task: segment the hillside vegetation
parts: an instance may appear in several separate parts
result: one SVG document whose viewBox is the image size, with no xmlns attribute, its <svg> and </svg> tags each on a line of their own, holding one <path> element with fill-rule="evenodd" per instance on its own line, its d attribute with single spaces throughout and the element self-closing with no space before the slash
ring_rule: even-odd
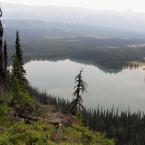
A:
<svg viewBox="0 0 145 145">
<path fill-rule="evenodd" d="M 58 105 L 52 106 L 51 102 L 47 102 L 47 106 L 38 101 L 39 99 L 35 95 L 35 91 L 32 90 L 27 79 L 25 78 L 26 72 L 23 67 L 24 63 L 23 57 L 23 53 L 21 49 L 21 45 L 20 41 L 19 32 L 16 32 L 15 51 L 13 57 L 13 61 L 11 70 L 9 70 L 8 65 L 7 41 L 5 41 L 3 46 L 3 34 L 4 30 L 0 20 L 0 81 L 0 141 L 0 145 L 61 145 L 115 145 L 114 140 L 108 139 L 104 135 L 100 133 L 94 132 L 83 126 L 82 120 L 76 116 L 69 114 L 65 114 L 55 111 L 54 111 L 57 106 Z M 2 16 L 2 12 L 0 9 L 0 17 Z"/>
<path fill-rule="evenodd" d="M 8 58 L 9 52 L 7 48 L 7 42 L 3 40 L 4 29 L 0 20 L 0 145 L 116 145 L 145 145 L 145 115 L 140 111 L 136 113 L 132 113 L 129 111 L 121 111 L 117 109 L 108 109 L 104 110 L 101 108 L 94 110 L 90 110 L 85 108 L 82 103 L 83 101 L 83 95 L 87 90 L 87 83 L 83 80 L 82 76 L 83 68 L 80 72 L 75 78 L 74 93 L 73 92 L 74 98 L 71 102 L 49 95 L 44 92 L 40 92 L 36 89 L 29 85 L 29 81 L 26 77 L 26 72 L 23 66 L 25 61 L 24 59 L 20 41 L 19 32 L 16 32 L 15 50 L 11 49 L 13 54 L 11 68 L 8 67 Z M 102 56 L 107 59 L 102 63 L 108 65 L 107 60 L 109 59 L 106 54 Z M 80 58 L 84 59 L 84 53 L 79 52 Z M 77 52 L 77 49 L 74 54 L 69 52 L 73 59 Z M 94 53 L 96 57 L 94 59 L 100 59 L 98 53 Z M 117 67 L 122 61 L 117 57 L 118 62 Z M 87 49 L 88 58 L 92 56 Z M 111 59 L 113 67 L 115 59 Z M 2 12 L 0 9 L 0 17 L 2 17 Z M 111 53 L 115 51 L 113 50 L 107 53 Z M 128 58 L 128 54 L 123 57 Z M 135 64 L 130 64 L 132 68 Z M 121 52 L 117 53 L 120 54 Z"/>
<path fill-rule="evenodd" d="M 83 127 L 83 125 L 80 125 L 73 123 L 74 124 L 64 125 L 63 126 L 59 133 L 59 130 L 57 126 L 53 124 L 49 124 L 46 120 L 42 118 L 38 121 L 34 123 L 27 124 L 23 119 L 18 117 L 14 118 L 10 116 L 10 112 L 11 108 L 7 105 L 1 104 L 0 107 L 0 112 L 1 116 L 0 121 L 0 134 L 1 132 L 0 141 L 0 145 L 59 145 L 57 144 L 64 145 L 115 145 L 114 141 L 106 138 L 105 136 L 99 133 L 90 131 L 88 128 Z"/>
</svg>

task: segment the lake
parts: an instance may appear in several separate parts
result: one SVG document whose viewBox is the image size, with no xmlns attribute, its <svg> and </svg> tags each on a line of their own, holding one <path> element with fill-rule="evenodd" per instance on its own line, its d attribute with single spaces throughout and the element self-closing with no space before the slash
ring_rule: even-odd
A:
<svg viewBox="0 0 145 145">
<path fill-rule="evenodd" d="M 39 88 L 40 91 L 46 90 L 50 94 L 61 97 L 67 99 L 72 100 L 73 96 L 74 78 L 79 72 L 83 67 L 83 79 L 88 83 L 87 92 L 88 93 L 83 95 L 84 103 L 86 107 L 93 108 L 97 108 L 98 105 L 104 108 L 118 107 L 120 109 L 126 109 L 130 108 L 131 111 L 141 110 L 145 111 L 145 71 L 141 67 L 137 69 L 125 69 L 119 72 L 115 73 L 108 73 L 96 66 L 92 65 L 84 64 L 76 62 L 66 59 L 67 60 L 51 61 L 32 61 L 25 64 L 25 68 L 27 72 L 27 77 L 32 86 Z M 112 72 L 116 72 L 113 69 Z"/>
</svg>

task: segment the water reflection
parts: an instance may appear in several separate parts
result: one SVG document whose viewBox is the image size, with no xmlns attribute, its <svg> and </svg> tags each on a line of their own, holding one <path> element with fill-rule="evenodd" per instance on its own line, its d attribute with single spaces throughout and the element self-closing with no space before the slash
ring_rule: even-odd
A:
<svg viewBox="0 0 145 145">
<path fill-rule="evenodd" d="M 145 93 L 144 70 L 141 68 L 135 69 L 129 70 L 131 69 L 125 69 L 117 73 L 106 73 L 102 70 L 101 70 L 96 66 L 78 63 L 67 59 L 67 60 L 58 61 L 52 62 L 54 61 L 32 61 L 25 64 L 25 68 L 27 71 L 27 77 L 33 86 L 37 87 L 41 90 L 47 90 L 47 92 L 55 95 L 69 99 L 72 99 L 73 90 L 74 82 L 74 76 L 79 72 L 82 67 L 84 68 L 83 78 L 88 84 L 88 93 L 84 97 L 84 103 L 87 107 L 91 107 L 96 108 L 99 104 L 105 108 L 112 107 L 113 105 L 122 109 L 129 108 L 133 111 L 140 110 L 145 110 Z"/>
</svg>

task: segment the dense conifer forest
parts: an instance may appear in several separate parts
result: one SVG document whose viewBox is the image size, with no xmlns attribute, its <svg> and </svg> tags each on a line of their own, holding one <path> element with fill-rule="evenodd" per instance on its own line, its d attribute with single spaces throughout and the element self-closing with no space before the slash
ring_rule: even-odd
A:
<svg viewBox="0 0 145 145">
<path fill-rule="evenodd" d="M 98 106 L 98 109 L 90 110 L 92 109 L 86 109 L 84 106 L 81 112 L 81 118 L 83 122 L 84 125 L 94 131 L 101 132 L 104 134 L 106 134 L 109 138 L 113 138 L 116 142 L 117 145 L 141 145 L 145 144 L 145 126 L 145 117 L 144 113 L 140 111 L 133 113 L 128 110 L 124 111 L 126 110 L 120 111 L 120 110 L 116 108 L 108 109 L 106 110 L 101 107 Z M 56 105 L 56 110 L 65 113 L 63 114 L 68 114 L 70 109 L 71 103 L 71 102 L 58 98 L 54 96 L 48 95 L 44 92 L 40 93 L 36 88 L 31 88 L 32 91 L 37 97 L 41 102 L 46 104 L 50 102 L 51 104 Z"/>
</svg>

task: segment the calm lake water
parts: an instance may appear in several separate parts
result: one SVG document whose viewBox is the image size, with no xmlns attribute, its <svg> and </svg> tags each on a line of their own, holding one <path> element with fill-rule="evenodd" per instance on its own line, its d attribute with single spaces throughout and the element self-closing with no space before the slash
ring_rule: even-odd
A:
<svg viewBox="0 0 145 145">
<path fill-rule="evenodd" d="M 95 66 L 91 65 L 87 65 L 71 61 L 72 60 L 65 60 L 61 61 L 55 61 L 57 62 L 49 61 L 32 61 L 25 64 L 25 68 L 27 72 L 27 77 L 30 83 L 41 90 L 46 90 L 50 94 L 71 100 L 73 98 L 73 94 L 74 78 L 79 71 L 82 67 L 84 68 L 83 75 L 84 80 L 88 83 L 87 94 L 84 94 L 84 104 L 88 107 L 93 108 L 97 108 L 98 104 L 105 108 L 110 108 L 113 106 L 118 107 L 121 109 L 129 108 L 133 111 L 141 110 L 145 111 L 145 71 L 141 68 L 134 70 L 125 69 L 118 73 L 106 73 Z"/>
</svg>

